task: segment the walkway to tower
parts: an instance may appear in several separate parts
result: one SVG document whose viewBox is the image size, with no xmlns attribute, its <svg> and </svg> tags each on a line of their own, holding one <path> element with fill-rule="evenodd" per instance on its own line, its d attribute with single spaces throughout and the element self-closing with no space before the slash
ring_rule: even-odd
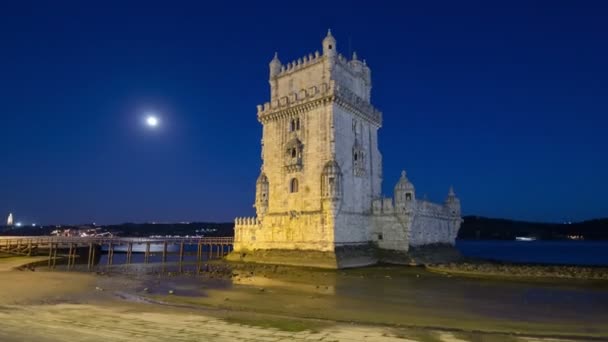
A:
<svg viewBox="0 0 608 342">
<path fill-rule="evenodd" d="M 152 256 L 160 256 L 160 262 L 166 262 L 170 256 L 177 257 L 177 261 L 181 263 L 186 256 L 195 256 L 197 262 L 223 257 L 233 249 L 233 237 L 169 238 L 80 237 L 50 237 L 30 236 L 20 237 L 15 236 L 11 237 L 0 237 L 0 253 L 28 256 L 48 255 L 48 267 L 54 268 L 58 260 L 67 260 L 68 268 L 72 268 L 76 264 L 84 264 L 84 258 L 87 257 L 86 264 L 89 269 L 99 262 L 101 254 L 107 255 L 106 263 L 111 266 L 114 262 L 114 253 L 125 253 L 124 264 L 132 263 L 134 254 L 143 255 L 143 263 L 152 263 Z"/>
</svg>

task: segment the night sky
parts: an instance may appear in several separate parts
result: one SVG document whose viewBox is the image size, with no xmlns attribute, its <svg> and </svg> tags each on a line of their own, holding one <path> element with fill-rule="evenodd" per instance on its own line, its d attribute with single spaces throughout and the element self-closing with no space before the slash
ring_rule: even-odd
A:
<svg viewBox="0 0 608 342">
<path fill-rule="evenodd" d="M 608 6 L 598 1 L 496 2 L 372 1 L 218 2 L 84 1 L 3 1 L 0 5 L 0 214 L 3 222 L 10 211 L 23 223 L 111 223 L 157 221 L 231 221 L 233 217 L 253 215 L 255 179 L 259 174 L 261 127 L 256 118 L 256 105 L 269 100 L 268 63 L 276 50 L 284 63 L 321 49 L 321 41 L 330 27 L 337 40 L 338 50 L 347 56 L 354 51 L 372 67 L 372 103 L 384 112 L 384 125 L 379 132 L 384 164 L 384 194 L 390 196 L 402 168 L 406 168 L 419 196 L 443 202 L 451 183 L 460 197 L 466 214 L 540 221 L 580 220 L 608 216 Z M 154 130 L 144 125 L 144 114 L 150 111 L 158 113 L 161 125 Z"/>
</svg>

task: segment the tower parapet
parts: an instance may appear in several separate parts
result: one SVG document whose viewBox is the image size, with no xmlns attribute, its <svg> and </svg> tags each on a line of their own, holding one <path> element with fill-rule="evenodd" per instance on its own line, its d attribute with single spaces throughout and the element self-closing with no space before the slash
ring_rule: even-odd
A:
<svg viewBox="0 0 608 342">
<path fill-rule="evenodd" d="M 330 102 L 335 102 L 339 105 L 358 114 L 362 118 L 372 123 L 378 127 L 382 126 L 382 112 L 346 87 L 339 85 L 335 80 L 331 80 L 327 83 L 323 83 L 312 86 L 306 89 L 302 89 L 289 93 L 289 94 L 257 106 L 257 112 L 258 120 L 263 123 L 270 119 L 289 116 L 293 114 L 305 111 Z"/>
</svg>

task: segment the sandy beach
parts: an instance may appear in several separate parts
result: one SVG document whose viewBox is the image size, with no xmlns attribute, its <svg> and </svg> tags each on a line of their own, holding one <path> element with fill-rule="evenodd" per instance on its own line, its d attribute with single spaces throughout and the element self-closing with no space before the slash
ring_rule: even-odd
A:
<svg viewBox="0 0 608 342">
<path fill-rule="evenodd" d="M 76 272 L 15 270 L 17 266 L 30 262 L 36 258 L 0 257 L 0 341 L 132 341 L 137 340 L 158 341 L 357 341 L 469 341 L 473 340 L 496 341 L 573 340 L 589 338 L 601 339 L 608 336 L 608 329 L 592 322 L 582 327 L 553 320 L 524 324 L 519 319 L 507 320 L 480 317 L 464 308 L 454 308 L 443 313 L 426 313 L 430 308 L 424 304 L 424 299 L 410 300 L 396 297 L 393 305 L 379 300 L 376 308 L 369 308 L 370 302 L 359 296 L 342 298 L 335 295 L 344 291 L 342 282 L 358 279 L 368 286 L 394 280 L 376 274 L 362 276 L 361 270 L 354 270 L 343 275 L 312 271 L 305 274 L 282 272 L 273 275 L 268 269 L 258 274 L 242 272 L 228 279 L 201 279 L 190 277 L 140 277 Z M 417 310 L 402 310 L 417 301 Z M 410 277 L 409 270 L 393 277 Z M 396 289 L 389 286 L 384 290 L 389 292 Z M 460 317 L 454 317 L 453 312 L 461 312 Z"/>
</svg>

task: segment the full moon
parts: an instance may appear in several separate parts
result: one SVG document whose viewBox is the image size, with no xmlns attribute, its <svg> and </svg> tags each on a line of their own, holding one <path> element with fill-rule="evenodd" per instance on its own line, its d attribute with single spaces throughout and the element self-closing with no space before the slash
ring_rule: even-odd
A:
<svg viewBox="0 0 608 342">
<path fill-rule="evenodd" d="M 157 117 L 152 115 L 148 115 L 146 119 L 146 124 L 151 127 L 155 127 L 158 125 L 159 121 Z"/>
</svg>

